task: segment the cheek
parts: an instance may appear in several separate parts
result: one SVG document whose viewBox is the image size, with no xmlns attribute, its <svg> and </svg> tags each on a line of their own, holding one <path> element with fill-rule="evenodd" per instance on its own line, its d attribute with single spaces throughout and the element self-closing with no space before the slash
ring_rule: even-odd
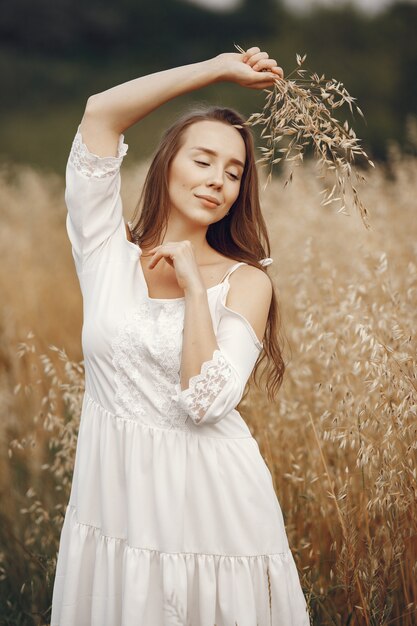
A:
<svg viewBox="0 0 417 626">
<path fill-rule="evenodd" d="M 170 177 L 168 181 L 168 191 L 171 199 L 175 199 L 175 197 L 182 193 L 183 190 L 186 186 L 185 181 L 180 177 L 176 171 L 172 171 Z"/>
<path fill-rule="evenodd" d="M 187 169 L 179 164 L 175 165 L 177 166 L 172 167 L 169 180 L 169 189 L 174 190 L 181 191 L 190 188 L 194 183 L 193 177 Z"/>
<path fill-rule="evenodd" d="M 230 191 L 230 197 L 232 205 L 235 202 L 239 195 L 240 191 L 240 185 L 236 183 Z"/>
</svg>

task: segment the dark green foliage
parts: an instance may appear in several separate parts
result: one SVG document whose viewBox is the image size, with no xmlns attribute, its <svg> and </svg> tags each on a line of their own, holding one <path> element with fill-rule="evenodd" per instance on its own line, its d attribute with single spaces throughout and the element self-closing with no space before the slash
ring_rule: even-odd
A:
<svg viewBox="0 0 417 626">
<path fill-rule="evenodd" d="M 117 3 L 106 0 L 40 0 L 36 3 L 26 0 L 3 3 L 0 24 L 0 72 L 2 76 L 1 124 L 4 128 L 0 158 L 37 163 L 49 165 L 54 168 L 62 166 L 62 158 L 45 158 L 35 147 L 47 130 L 46 122 L 53 124 L 59 156 L 66 152 L 70 132 L 63 120 L 79 120 L 88 95 L 143 74 L 205 59 L 227 50 L 234 51 L 234 42 L 244 47 L 259 45 L 277 59 L 287 74 L 295 67 L 295 53 L 308 54 L 306 66 L 319 73 L 343 82 L 365 114 L 367 125 L 359 118 L 352 124 L 373 158 L 385 158 L 388 140 L 393 139 L 405 144 L 406 117 L 417 110 L 417 90 L 414 78 L 417 67 L 417 5 L 407 2 L 397 2 L 378 15 L 370 17 L 348 5 L 337 8 L 318 8 L 305 15 L 290 14 L 278 0 L 243 0 L 238 8 L 232 11 L 210 11 L 185 0 L 121 0 Z M 261 109 L 262 95 L 258 93 L 256 101 L 247 90 L 236 87 L 229 105 L 234 105 L 245 114 Z M 24 136 L 29 139 L 17 147 L 12 140 L 15 130 L 33 126 Z M 157 133 L 151 116 L 146 122 Z M 208 92 L 223 94 L 222 87 Z M 35 126 L 43 116 L 45 123 Z M 146 145 L 145 156 L 151 151 Z M 174 111 L 169 103 L 166 110 Z"/>
</svg>

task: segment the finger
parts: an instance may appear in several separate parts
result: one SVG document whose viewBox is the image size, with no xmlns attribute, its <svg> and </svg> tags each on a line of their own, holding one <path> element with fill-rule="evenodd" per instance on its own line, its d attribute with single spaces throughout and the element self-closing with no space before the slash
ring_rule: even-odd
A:
<svg viewBox="0 0 417 626">
<path fill-rule="evenodd" d="M 272 70 L 272 67 L 277 66 L 275 59 L 265 58 L 256 62 L 252 67 L 252 69 L 256 70 L 256 71 L 264 69 L 267 69 Z"/>
<path fill-rule="evenodd" d="M 243 60 L 245 62 L 246 62 L 248 58 L 252 55 L 257 52 L 260 52 L 260 48 L 258 47 L 252 47 L 248 49 L 247 49 L 244 55 Z"/>
<path fill-rule="evenodd" d="M 165 250 L 163 251 L 156 251 L 153 255 L 152 253 L 152 257 L 148 266 L 148 268 L 153 269 L 161 259 L 163 259 L 165 255 L 169 256 L 169 253 Z M 158 248 L 161 246 L 157 246 Z"/>
<path fill-rule="evenodd" d="M 252 89 L 261 90 L 271 89 L 273 87 L 274 83 L 270 82 L 266 82 L 258 84 L 254 85 L 250 85 Z"/>
<path fill-rule="evenodd" d="M 267 73 L 265 72 L 266 73 L 262 73 L 262 77 L 260 77 L 259 81 L 257 81 L 251 84 L 250 87 L 258 89 L 261 89 L 273 86 L 279 79 L 276 75 Z"/>
<path fill-rule="evenodd" d="M 254 54 L 247 60 L 247 64 L 253 67 L 259 60 L 269 58 L 269 57 L 268 53 L 264 52 L 261 52 Z"/>
<path fill-rule="evenodd" d="M 148 265 L 148 269 L 153 269 L 162 257 L 160 254 L 159 257 L 155 255 L 152 255 L 152 259 L 150 261 Z"/>
<path fill-rule="evenodd" d="M 276 74 L 280 76 L 281 79 L 284 79 L 284 73 L 283 69 L 279 66 L 271 68 L 271 71 L 275 72 Z"/>
<path fill-rule="evenodd" d="M 261 71 L 254 73 L 252 76 L 254 83 L 257 83 L 268 80 L 272 81 L 277 80 L 280 76 L 278 75 L 274 72 L 266 70 L 261 70 Z"/>
<path fill-rule="evenodd" d="M 257 67 L 251 68 L 257 71 L 265 72 L 267 71 L 274 74 L 274 77 L 278 77 L 282 80 L 284 78 L 284 74 L 283 69 L 279 66 L 274 65 L 268 68 L 267 60 L 263 61 L 258 62 L 262 64 L 267 64 L 265 67 Z"/>
</svg>

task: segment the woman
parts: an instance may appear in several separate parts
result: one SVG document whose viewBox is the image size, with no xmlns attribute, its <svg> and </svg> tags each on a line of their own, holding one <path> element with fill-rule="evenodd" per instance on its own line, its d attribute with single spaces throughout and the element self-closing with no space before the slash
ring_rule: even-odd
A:
<svg viewBox="0 0 417 626">
<path fill-rule="evenodd" d="M 257 47 L 243 53 L 223 53 L 212 59 L 141 77 L 90 97 L 70 152 L 66 175 L 67 228 L 83 298 L 84 320 L 82 338 L 85 367 L 85 387 L 71 494 L 62 530 L 54 587 L 51 622 L 52 626 L 170 626 L 176 624 L 195 626 L 303 626 L 309 623 L 305 602 L 270 474 L 248 427 L 236 408 L 263 349 L 269 360 L 268 392 L 271 397 L 281 383 L 284 367 L 276 336 L 278 315 L 273 286 L 263 266 L 270 263 L 259 237 L 269 243 L 260 207 L 252 136 L 236 111 L 215 107 L 188 113 L 167 130 L 151 164 L 142 195 L 143 206 L 138 223 L 125 225 L 120 197 L 120 166 L 127 149 L 122 132 L 171 98 L 217 81 L 227 80 L 251 88 L 263 89 L 284 76 L 281 67 Z"/>
</svg>

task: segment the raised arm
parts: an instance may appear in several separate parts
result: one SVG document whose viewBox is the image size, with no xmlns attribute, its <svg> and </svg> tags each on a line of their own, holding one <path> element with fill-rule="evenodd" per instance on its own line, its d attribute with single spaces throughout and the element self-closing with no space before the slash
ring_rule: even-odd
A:
<svg viewBox="0 0 417 626">
<path fill-rule="evenodd" d="M 236 53 L 222 53 L 211 59 L 150 74 L 131 80 L 89 97 L 82 120 L 80 129 L 84 141 L 90 150 L 99 156 L 116 156 L 119 135 L 161 105 L 175 97 L 219 81 L 231 81 L 247 87 L 260 89 L 273 85 L 273 80 L 282 75 L 282 69 L 278 67 L 274 59 L 269 59 L 267 53 L 260 52 L 250 57 L 248 65 L 244 54 Z"/>
</svg>

